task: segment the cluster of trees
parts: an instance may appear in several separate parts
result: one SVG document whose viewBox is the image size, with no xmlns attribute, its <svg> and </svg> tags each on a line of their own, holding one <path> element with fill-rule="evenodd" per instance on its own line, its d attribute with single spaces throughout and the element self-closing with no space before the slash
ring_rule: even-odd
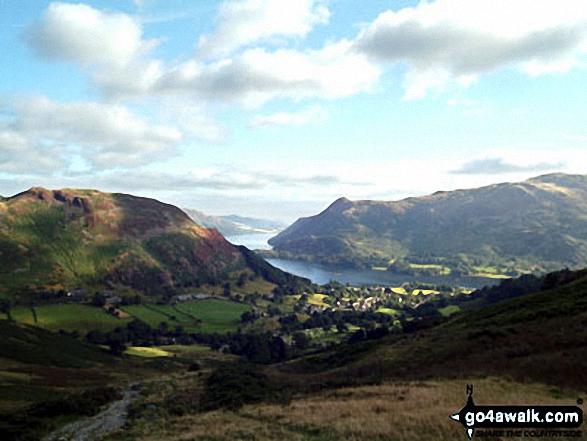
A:
<svg viewBox="0 0 587 441">
<path fill-rule="evenodd" d="M 113 354 L 121 354 L 129 345 L 136 346 L 154 346 L 173 343 L 186 344 L 204 344 L 209 346 L 214 350 L 222 350 L 237 355 L 244 356 L 248 361 L 264 364 L 282 361 L 288 358 L 287 346 L 281 337 L 275 336 L 270 333 L 204 334 L 192 333 L 186 333 L 182 327 L 178 326 L 174 329 L 170 329 L 164 321 L 155 329 L 140 321 L 134 320 L 123 327 L 118 327 L 111 332 L 91 331 L 86 334 L 85 339 L 89 343 L 108 346 Z"/>
<path fill-rule="evenodd" d="M 124 327 L 118 327 L 110 332 L 105 332 L 93 330 L 88 332 L 85 337 L 86 341 L 93 344 L 104 345 L 110 347 L 111 351 L 116 354 L 120 354 L 126 349 L 127 345 L 146 346 L 152 346 L 165 343 L 168 343 L 169 338 L 179 337 L 183 334 L 183 330 L 179 328 L 173 331 L 169 330 L 166 326 L 162 326 L 158 329 L 153 329 L 148 325 L 138 320 L 133 320 Z"/>
</svg>

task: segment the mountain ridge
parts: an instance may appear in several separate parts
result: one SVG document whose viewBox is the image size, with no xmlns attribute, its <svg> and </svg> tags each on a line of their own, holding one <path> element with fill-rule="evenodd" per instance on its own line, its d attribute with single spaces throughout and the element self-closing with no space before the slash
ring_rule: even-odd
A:
<svg viewBox="0 0 587 441">
<path fill-rule="evenodd" d="M 37 286 L 65 290 L 84 287 L 108 289 L 116 286 L 153 294 L 221 280 L 229 273 L 246 267 L 245 259 L 240 251 L 226 240 L 217 230 L 203 227 L 192 221 L 187 214 L 175 206 L 152 199 L 119 193 L 106 193 L 95 190 L 72 189 L 50 190 L 34 187 L 0 201 L 0 278 L 4 283 L 4 294 Z"/>
<path fill-rule="evenodd" d="M 479 188 L 437 192 L 426 196 L 406 198 L 398 201 L 351 201 L 345 198 L 339 198 L 320 214 L 297 221 L 268 242 L 278 251 L 294 258 L 302 258 L 328 263 L 344 263 L 352 265 L 389 265 L 398 260 L 427 261 L 449 260 L 454 261 L 523 261 L 526 269 L 544 264 L 546 270 L 566 265 L 577 267 L 587 263 L 587 176 L 555 173 L 536 177 L 522 182 L 493 184 Z"/>
</svg>

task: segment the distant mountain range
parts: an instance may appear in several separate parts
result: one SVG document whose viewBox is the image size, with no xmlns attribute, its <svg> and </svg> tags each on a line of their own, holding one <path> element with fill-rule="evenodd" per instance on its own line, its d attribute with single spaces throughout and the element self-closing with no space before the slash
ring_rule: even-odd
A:
<svg viewBox="0 0 587 441">
<path fill-rule="evenodd" d="M 446 268 L 467 273 L 478 271 L 510 270 L 514 274 L 519 270 L 548 270 L 565 266 L 576 267 L 587 266 L 587 176 L 558 174 L 540 176 L 520 183 L 502 183 L 474 189 L 437 192 L 429 196 L 408 198 L 400 201 L 352 201 L 345 198 L 340 198 L 319 215 L 300 219 L 268 242 L 279 253 L 287 257 L 354 266 L 382 266 L 400 270 L 412 267 Z"/>
<path fill-rule="evenodd" d="M 184 208 L 183 210 L 197 223 L 209 228 L 216 228 L 225 236 L 233 236 L 259 233 L 276 234 L 288 226 L 286 224 L 278 221 L 246 217 L 235 215 L 221 216 L 209 215 L 193 209 L 188 209 Z"/>
<path fill-rule="evenodd" d="M 151 199 L 122 194 L 103 193 L 98 191 L 70 189 L 56 190 L 34 188 L 0 201 L 0 296 L 17 293 L 25 290 L 120 289 L 140 292 L 151 295 L 160 295 L 206 283 L 222 283 L 244 270 L 260 271 L 254 265 L 260 265 L 267 274 L 280 272 L 262 261 L 258 262 L 248 250 L 231 245 L 218 231 L 198 225 L 177 207 Z"/>
</svg>

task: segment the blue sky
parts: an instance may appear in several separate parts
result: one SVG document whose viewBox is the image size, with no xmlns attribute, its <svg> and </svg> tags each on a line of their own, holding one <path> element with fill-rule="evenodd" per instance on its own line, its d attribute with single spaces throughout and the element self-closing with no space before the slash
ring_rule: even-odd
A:
<svg viewBox="0 0 587 441">
<path fill-rule="evenodd" d="M 33 186 L 91 188 L 147 196 L 214 214 L 238 214 L 289 221 L 317 213 L 337 198 L 394 200 L 410 196 L 524 179 L 549 172 L 587 173 L 586 149 L 587 143 L 587 10 L 583 1 L 505 0 L 368 1 L 339 0 L 119 1 L 88 1 L 84 3 L 0 0 L 0 194 L 8 196 Z"/>
</svg>

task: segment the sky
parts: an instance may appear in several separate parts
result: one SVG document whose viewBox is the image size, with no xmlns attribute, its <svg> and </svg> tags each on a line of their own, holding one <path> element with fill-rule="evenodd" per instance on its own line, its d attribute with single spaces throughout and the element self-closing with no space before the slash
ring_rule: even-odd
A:
<svg viewBox="0 0 587 441">
<path fill-rule="evenodd" d="M 517 181 L 552 172 L 587 174 L 587 9 L 584 0 L 501 0 L 371 1 L 341 0 L 89 0 L 84 3 L 0 0 L 0 194 L 7 197 L 32 187 L 59 188 L 87 188 L 140 195 L 212 214 L 235 214 L 292 222 L 299 217 L 315 215 L 338 198 L 392 200 L 450 190 Z"/>
</svg>

